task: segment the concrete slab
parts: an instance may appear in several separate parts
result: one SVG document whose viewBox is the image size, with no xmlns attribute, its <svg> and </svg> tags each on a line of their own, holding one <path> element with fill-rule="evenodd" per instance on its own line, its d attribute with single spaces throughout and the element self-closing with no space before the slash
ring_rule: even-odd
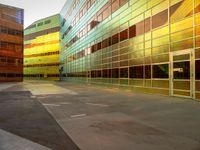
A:
<svg viewBox="0 0 200 150">
<path fill-rule="evenodd" d="M 14 82 L 14 84 L 12 83 L 0 83 L 0 91 L 7 89 L 16 85 Z"/>
<path fill-rule="evenodd" d="M 1 91 L 0 94 L 0 129 L 4 129 L 3 130 L 13 134 L 24 138 L 24 139 L 32 141 L 39 144 L 50 148 L 54 150 L 80 150 L 69 137 L 57 123 L 54 119 L 46 110 L 43 105 L 37 101 L 37 98 L 32 98 L 31 92 L 17 91 Z M 18 140 L 13 144 L 14 139 L 5 137 L 0 135 L 0 150 L 9 147 L 9 143 L 17 147 L 18 142 L 20 147 L 20 140 Z M 22 150 L 29 150 L 29 145 L 22 144 L 23 148 L 19 149 Z M 16 150 L 12 147 L 11 148 L 12 150 Z M 38 150 L 36 147 L 34 150 Z"/>
<path fill-rule="evenodd" d="M 68 95 L 61 97 L 56 96 L 40 99 L 40 103 L 49 103 L 61 106 L 57 107 L 45 106 L 46 108 L 75 143 L 83 150 L 128 150 L 175 150 L 179 149 L 184 150 L 196 150 L 200 148 L 200 132 L 199 128 L 200 124 L 200 120 L 198 115 L 200 112 L 200 103 L 188 99 L 164 96 L 144 94 L 138 94 L 131 91 L 115 89 L 111 90 L 107 90 L 107 88 L 103 87 L 84 86 L 76 84 L 61 83 L 60 86 L 67 89 L 78 92 L 78 95 Z M 60 105 L 62 102 L 70 103 L 70 105 Z"/>
<path fill-rule="evenodd" d="M 33 142 L 28 140 L 15 135 L 5 131 L 1 129 L 0 130 L 0 150 L 50 150 L 50 149 L 46 147 Z"/>
<path fill-rule="evenodd" d="M 58 122 L 65 131 L 73 140 L 80 148 L 82 150 L 94 150 L 94 148 L 97 150 L 134 150 L 132 149 L 141 150 L 175 150 L 179 149 L 186 150 L 196 149 L 200 146 L 199 142 L 188 138 L 173 134 L 167 132 L 139 121 L 140 120 L 134 119 L 132 117 L 122 113 L 114 112 L 116 113 L 102 114 L 91 116 L 80 117 L 69 119 L 57 120 Z"/>
<path fill-rule="evenodd" d="M 38 84 L 32 83 L 33 84 L 29 83 L 28 85 L 28 82 L 25 86 L 25 88 L 29 89 L 33 95 L 47 95 L 60 94 L 64 94 L 77 95 L 77 93 L 73 91 L 57 86 L 53 84 L 45 83 L 47 84 L 41 83 L 43 84 L 39 83 L 36 83 Z"/>
<path fill-rule="evenodd" d="M 200 150 L 200 121 L 199 117 L 200 111 L 200 103 L 188 99 L 156 95 L 142 94 L 135 93 L 131 91 L 119 89 L 113 89 L 102 87 L 82 85 L 62 82 L 52 82 L 33 81 L 23 83 L 21 89 L 25 88 L 36 95 L 21 93 L 21 96 L 14 92 L 10 95 L 1 94 L 0 114 L 0 128 L 18 135 L 24 137 L 35 139 L 35 136 L 42 132 L 43 138 L 39 136 L 36 141 L 41 144 L 57 150 L 75 149 L 88 150 L 175 150 Z M 58 123 L 69 137 L 64 136 L 62 132 L 56 132 L 52 136 L 52 131 L 57 131 L 58 127 L 54 128 Z M 39 100 L 42 105 L 28 105 L 27 101 L 19 101 L 23 98 L 33 102 Z M 53 117 L 47 117 L 42 109 L 44 106 Z M 52 127 L 46 125 L 52 125 L 56 119 L 57 123 Z M 65 149 L 65 145 L 73 146 Z M 77 147 L 72 143 L 74 142 L 79 146 Z M 51 142 L 45 143 L 44 139 Z M 56 136 L 57 133 L 60 133 L 61 136 Z M 16 91 L 16 87 L 11 89 Z M 66 138 L 69 142 L 64 142 Z M 56 145 L 51 145 L 57 141 Z M 63 145 L 60 147 L 61 140 Z M 8 101 L 8 98 L 14 101 Z M 39 121 L 35 121 L 40 117 Z M 28 120 L 23 122 L 20 120 Z M 46 122 L 50 119 L 49 123 Z"/>
</svg>

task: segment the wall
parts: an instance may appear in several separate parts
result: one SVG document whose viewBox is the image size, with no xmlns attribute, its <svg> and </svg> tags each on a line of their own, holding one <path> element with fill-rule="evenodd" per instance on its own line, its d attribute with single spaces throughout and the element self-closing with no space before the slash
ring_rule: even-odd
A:
<svg viewBox="0 0 200 150">
<path fill-rule="evenodd" d="M 82 0 L 74 0 L 71 5 L 62 9 L 61 13 L 64 21 L 61 30 L 61 67 L 63 80 L 91 83 L 125 87 L 144 92 L 186 97 L 190 97 L 196 99 L 200 99 L 200 70 L 199 66 L 200 62 L 200 1 L 198 0 L 90 0 L 86 1 Z"/>
<path fill-rule="evenodd" d="M 4 5 L 0 4 L 0 82 L 7 82 L 11 81 L 15 82 L 22 81 L 23 79 L 23 13 L 24 13 L 22 9 L 17 8 Z"/>
<path fill-rule="evenodd" d="M 60 42 L 59 40 L 60 36 L 59 32 L 60 28 L 60 15 L 55 15 L 37 21 L 30 25 L 25 31 L 25 39 L 24 46 L 25 44 L 24 57 L 24 75 L 25 79 L 40 79 L 55 80 L 59 80 L 59 64 Z"/>
</svg>

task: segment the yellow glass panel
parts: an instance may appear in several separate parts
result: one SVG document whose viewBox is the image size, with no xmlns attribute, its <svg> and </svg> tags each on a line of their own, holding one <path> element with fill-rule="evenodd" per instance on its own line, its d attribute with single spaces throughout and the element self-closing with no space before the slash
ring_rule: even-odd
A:
<svg viewBox="0 0 200 150">
<path fill-rule="evenodd" d="M 187 39 L 189 40 L 185 40 L 171 44 L 171 51 L 182 50 L 190 48 L 193 48 L 193 39 Z"/>
<path fill-rule="evenodd" d="M 151 32 L 149 32 L 145 34 L 145 41 L 147 41 L 151 39 Z"/>
<path fill-rule="evenodd" d="M 152 56 L 152 61 L 153 63 L 157 63 L 168 62 L 169 60 L 169 54 L 164 54 L 162 55 Z"/>
<path fill-rule="evenodd" d="M 145 18 L 147 18 L 151 17 L 151 10 L 149 10 L 145 12 Z"/>
<path fill-rule="evenodd" d="M 189 28 L 191 28 L 193 25 L 193 18 L 191 17 L 189 18 L 188 18 L 173 24 L 171 24 L 171 31 L 172 33 L 175 32 Z"/>
<path fill-rule="evenodd" d="M 196 47 L 200 47 L 200 36 L 196 37 L 195 41 Z"/>
<path fill-rule="evenodd" d="M 147 41 L 146 43 L 145 41 L 145 48 L 151 48 L 151 41 Z"/>
<path fill-rule="evenodd" d="M 185 30 L 171 34 L 171 41 L 173 42 L 181 40 L 192 37 L 193 35 L 193 28 L 191 28 L 186 30 Z"/>
<path fill-rule="evenodd" d="M 159 12 L 163 12 L 162 11 L 167 9 L 169 4 L 167 3 L 170 1 L 166 0 L 165 1 L 159 4 L 153 8 L 152 9 L 152 15 L 158 14 Z"/>
<path fill-rule="evenodd" d="M 144 42 L 144 35 L 140 35 L 142 36 L 138 36 L 134 38 L 132 39 L 134 40 L 132 40 L 134 44 L 135 44 L 139 43 Z"/>
<path fill-rule="evenodd" d="M 169 81 L 167 80 L 152 80 L 152 86 L 154 87 L 165 88 L 169 88 Z"/>
<path fill-rule="evenodd" d="M 189 13 L 190 14 L 192 11 L 193 13 L 193 0 L 182 0 L 181 3 L 177 9 L 173 10 L 173 14 L 171 14 L 170 21 L 173 22 L 179 21 L 179 20 L 187 17 Z M 176 2 L 170 1 L 174 4 L 177 4 L 175 3 L 179 2 L 181 1 L 176 1 Z"/>
<path fill-rule="evenodd" d="M 161 45 L 165 45 L 169 43 L 169 36 L 163 36 L 165 37 L 161 37 L 153 40 L 153 47 L 156 47 Z"/>
<path fill-rule="evenodd" d="M 150 49 L 145 49 L 145 56 L 151 56 L 151 49 L 149 48 Z"/>
<path fill-rule="evenodd" d="M 169 45 L 163 45 L 165 46 L 154 47 L 152 50 L 152 55 L 155 55 L 169 52 Z"/>
<path fill-rule="evenodd" d="M 151 8 L 162 2 L 164 0 L 150 0 L 148 3 L 148 8 Z"/>
<path fill-rule="evenodd" d="M 144 14 L 140 15 L 134 18 L 129 21 L 129 26 L 135 25 L 137 23 L 143 20 L 144 19 L 144 15 L 142 15 Z"/>
<path fill-rule="evenodd" d="M 195 16 L 195 23 L 196 25 L 200 24 L 200 13 L 196 15 Z"/>
<path fill-rule="evenodd" d="M 161 28 L 154 31 L 152 33 L 153 38 L 159 37 L 162 36 L 169 34 L 169 26 L 167 26 L 162 28 Z"/>
</svg>

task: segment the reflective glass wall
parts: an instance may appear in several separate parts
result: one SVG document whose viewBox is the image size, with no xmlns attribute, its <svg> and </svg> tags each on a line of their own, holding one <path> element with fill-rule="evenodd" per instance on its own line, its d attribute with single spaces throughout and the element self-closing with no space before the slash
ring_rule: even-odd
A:
<svg viewBox="0 0 200 150">
<path fill-rule="evenodd" d="M 71 81 L 84 82 L 107 85 L 127 87 L 137 91 L 152 93 L 156 93 L 175 96 L 188 97 L 196 99 L 200 99 L 200 12 L 200 0 L 74 0 L 66 3 L 61 12 L 63 20 L 61 31 L 61 59 L 62 65 L 59 67 L 62 72 L 62 79 Z"/>
<path fill-rule="evenodd" d="M 5 82 L 12 81 L 16 82 L 24 80 L 23 79 L 23 21 L 24 15 L 23 17 L 24 11 L 21 9 L 17 8 L 0 4 L 0 82 Z"/>
<path fill-rule="evenodd" d="M 60 42 L 59 40 L 60 36 L 59 32 L 60 28 L 60 15 L 56 15 L 49 17 L 35 22 L 25 29 L 25 39 L 24 48 L 25 46 L 24 55 L 24 75 L 25 79 L 39 79 L 58 80 L 59 78 L 59 64 Z"/>
</svg>

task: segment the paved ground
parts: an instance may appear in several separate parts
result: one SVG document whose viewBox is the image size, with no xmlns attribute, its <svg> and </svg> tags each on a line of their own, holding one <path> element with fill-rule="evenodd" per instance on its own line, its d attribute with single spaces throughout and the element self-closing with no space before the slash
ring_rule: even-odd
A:
<svg viewBox="0 0 200 150">
<path fill-rule="evenodd" d="M 38 105 L 37 107 L 30 105 L 23 101 L 18 103 L 16 107 L 23 107 L 25 109 L 31 109 L 29 116 L 26 115 L 21 117 L 18 115 L 19 120 L 25 120 L 28 118 L 37 118 L 39 115 L 40 121 L 35 124 L 36 120 L 30 123 L 36 126 L 42 126 L 49 125 L 48 130 L 42 127 L 38 130 L 43 134 L 38 134 L 37 140 L 31 137 L 35 135 L 35 132 L 30 132 L 26 135 L 21 134 L 15 130 L 9 130 L 10 123 L 7 124 L 6 129 L 2 124 L 5 120 L 0 120 L 0 128 L 40 144 L 56 150 L 61 150 L 57 147 L 53 147 L 50 143 L 54 140 L 57 141 L 57 146 L 61 144 L 71 146 L 75 149 L 77 148 L 73 143 L 73 142 L 82 150 L 167 150 L 200 150 L 200 103 L 192 100 L 180 98 L 144 94 L 138 94 L 130 91 L 104 88 L 92 86 L 86 86 L 75 84 L 55 82 L 40 82 L 31 81 L 9 86 L 0 85 L 4 93 L 0 94 L 0 117 L 3 117 L 2 110 L 12 112 L 12 107 L 8 109 L 9 101 L 5 99 L 2 101 L 1 95 L 5 96 L 5 92 L 14 94 L 20 92 L 30 93 L 28 100 Z M 17 124 L 12 121 L 13 127 L 29 130 L 29 123 Z M 41 114 L 48 116 L 42 125 L 41 124 L 43 118 Z M 58 127 L 54 120 L 54 118 L 62 128 Z M 44 108 L 51 114 L 51 116 L 46 112 Z M 11 114 L 15 117 L 16 111 L 15 113 Z M 63 134 L 62 130 L 63 129 L 66 134 Z M 67 150 L 67 146 L 62 148 Z M 34 111 L 34 117 L 31 115 Z M 44 141 L 46 138 L 46 144 Z M 22 114 L 26 112 L 25 110 Z"/>
<path fill-rule="evenodd" d="M 16 85 L 4 91 L 0 91 L 0 146 L 0 150 L 46 150 L 48 146 L 48 148 L 55 150 L 77 150 L 79 149 L 53 118 L 30 92 L 25 89 L 18 87 L 22 87 L 25 85 Z"/>
</svg>

